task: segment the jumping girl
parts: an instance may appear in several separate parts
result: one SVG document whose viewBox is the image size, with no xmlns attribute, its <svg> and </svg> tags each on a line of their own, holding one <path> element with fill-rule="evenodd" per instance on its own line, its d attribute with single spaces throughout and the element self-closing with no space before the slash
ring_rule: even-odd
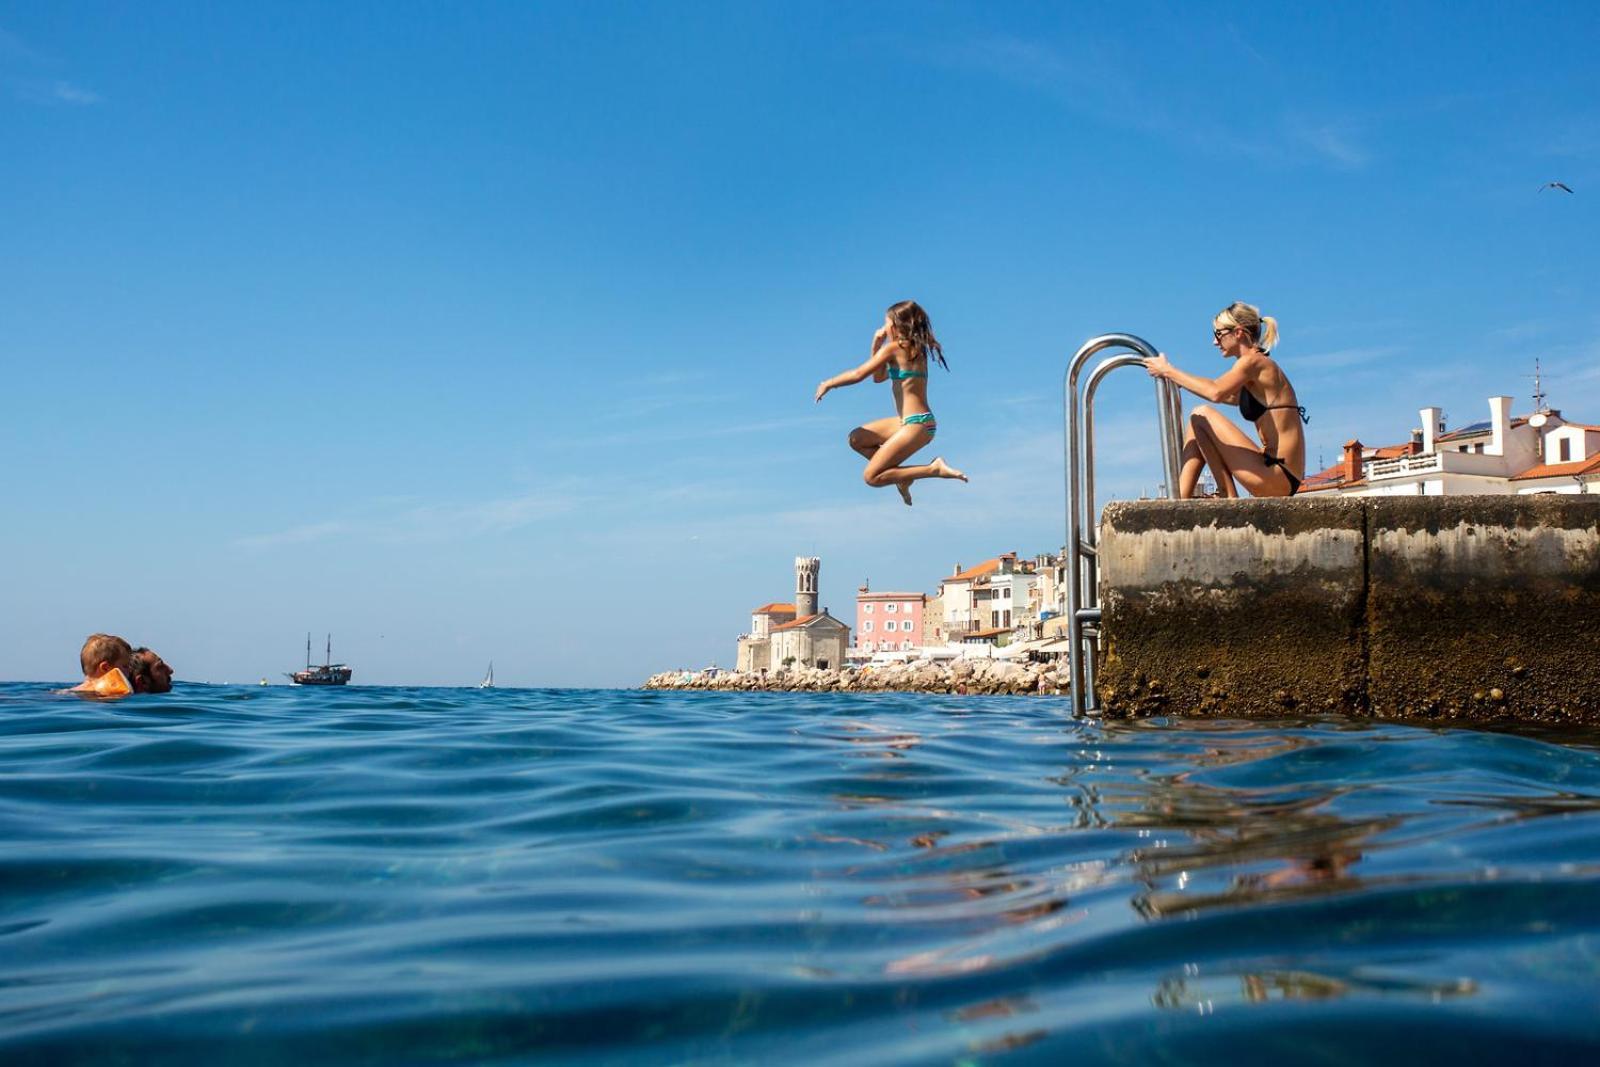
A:
<svg viewBox="0 0 1600 1067">
<path fill-rule="evenodd" d="M 1238 497 L 1235 480 L 1255 497 L 1284 497 L 1296 494 L 1305 475 L 1305 439 L 1301 424 L 1310 422 L 1282 368 L 1268 355 L 1279 336 L 1275 319 L 1261 316 L 1257 308 L 1237 301 L 1214 318 L 1213 341 L 1224 357 L 1237 362 L 1214 380 L 1183 372 L 1172 365 L 1164 353 L 1144 362 L 1151 377 L 1167 379 L 1204 399 L 1221 403 L 1237 403 L 1241 416 L 1253 424 L 1261 441 L 1258 445 L 1218 410 L 1204 404 L 1191 413 L 1185 435 L 1179 489 L 1180 498 L 1192 498 L 1203 468 L 1210 466 L 1221 497 Z"/>
<path fill-rule="evenodd" d="M 850 431 L 848 445 L 869 460 L 862 476 L 867 485 L 875 487 L 895 485 L 906 505 L 911 505 L 910 482 L 926 478 L 968 479 L 964 473 L 947 465 L 941 456 L 924 465 L 904 467 L 898 465 L 934 439 L 937 425 L 927 403 L 928 367 L 934 358 L 948 371 L 942 348 L 932 332 L 927 313 L 913 301 L 901 301 L 888 309 L 883 325 L 873 334 L 870 359 L 856 368 L 821 382 L 814 397 L 818 403 L 829 390 L 871 379 L 876 382 L 891 380 L 897 416 L 873 421 Z"/>
</svg>

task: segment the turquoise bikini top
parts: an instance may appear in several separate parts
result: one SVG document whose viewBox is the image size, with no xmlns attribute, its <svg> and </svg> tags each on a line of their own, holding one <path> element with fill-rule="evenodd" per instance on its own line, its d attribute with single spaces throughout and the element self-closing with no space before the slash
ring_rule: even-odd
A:
<svg viewBox="0 0 1600 1067">
<path fill-rule="evenodd" d="M 903 370 L 891 363 L 887 368 L 887 375 L 890 380 L 897 381 L 914 378 L 928 378 L 927 370 L 918 371 L 914 370 Z"/>
</svg>

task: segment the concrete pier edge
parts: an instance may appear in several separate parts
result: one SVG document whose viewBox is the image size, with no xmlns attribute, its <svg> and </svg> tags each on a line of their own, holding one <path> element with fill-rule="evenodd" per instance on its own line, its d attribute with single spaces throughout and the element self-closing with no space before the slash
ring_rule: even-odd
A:
<svg viewBox="0 0 1600 1067">
<path fill-rule="evenodd" d="M 1126 502 L 1107 505 L 1103 516 L 1099 556 L 1105 642 L 1096 677 L 1100 703 L 1108 715 L 1274 716 L 1319 709 L 1381 719 L 1600 723 L 1600 496 L 1540 495 Z"/>
</svg>

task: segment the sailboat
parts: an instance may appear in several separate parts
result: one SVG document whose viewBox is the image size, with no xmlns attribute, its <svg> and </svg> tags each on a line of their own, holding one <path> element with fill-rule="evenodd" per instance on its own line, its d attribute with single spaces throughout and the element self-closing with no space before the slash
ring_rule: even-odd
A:
<svg viewBox="0 0 1600 1067">
<path fill-rule="evenodd" d="M 478 688 L 485 689 L 495 687 L 492 661 L 490 661 L 485 678 L 479 684 Z"/>
<path fill-rule="evenodd" d="M 346 685 L 354 672 L 347 665 L 331 663 L 331 635 L 329 635 L 324 665 L 313 666 L 310 661 L 311 651 L 311 639 L 308 633 L 307 644 L 307 668 L 288 675 L 291 685 Z"/>
</svg>

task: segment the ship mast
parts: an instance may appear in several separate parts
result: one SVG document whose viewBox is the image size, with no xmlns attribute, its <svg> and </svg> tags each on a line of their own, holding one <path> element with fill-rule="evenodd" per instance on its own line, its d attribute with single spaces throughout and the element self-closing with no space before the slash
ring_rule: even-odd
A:
<svg viewBox="0 0 1600 1067">
<path fill-rule="evenodd" d="M 325 664 L 331 664 L 331 633 L 327 635 L 327 647 L 325 651 Z"/>
<path fill-rule="evenodd" d="M 307 640 L 307 651 L 306 667 L 309 671 L 311 664 L 311 636 L 308 631 Z"/>
</svg>

